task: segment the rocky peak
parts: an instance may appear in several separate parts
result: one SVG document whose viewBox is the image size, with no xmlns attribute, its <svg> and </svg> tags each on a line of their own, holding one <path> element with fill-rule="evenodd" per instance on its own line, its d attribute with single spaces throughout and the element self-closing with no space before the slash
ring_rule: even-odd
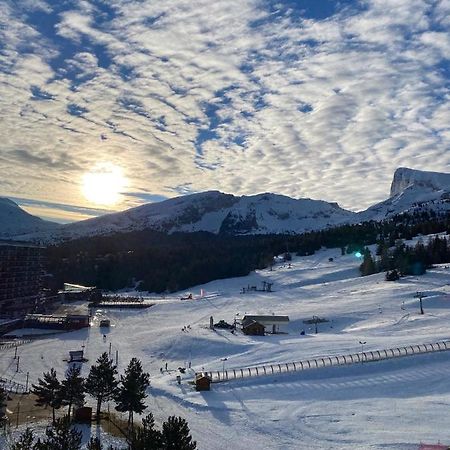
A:
<svg viewBox="0 0 450 450">
<path fill-rule="evenodd" d="M 416 186 L 428 189 L 434 191 L 450 191 L 450 174 L 417 170 L 406 168 L 399 168 L 395 171 L 391 187 L 390 197 L 393 197 L 401 193 L 411 186 Z"/>
</svg>

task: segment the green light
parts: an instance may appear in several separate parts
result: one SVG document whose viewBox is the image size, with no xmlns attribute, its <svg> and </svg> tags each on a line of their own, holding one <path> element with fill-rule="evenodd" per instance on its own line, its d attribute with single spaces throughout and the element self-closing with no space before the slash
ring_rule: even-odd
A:
<svg viewBox="0 0 450 450">
<path fill-rule="evenodd" d="M 357 258 L 361 258 L 362 257 L 362 253 L 358 251 L 358 252 L 355 253 L 355 255 Z"/>
</svg>

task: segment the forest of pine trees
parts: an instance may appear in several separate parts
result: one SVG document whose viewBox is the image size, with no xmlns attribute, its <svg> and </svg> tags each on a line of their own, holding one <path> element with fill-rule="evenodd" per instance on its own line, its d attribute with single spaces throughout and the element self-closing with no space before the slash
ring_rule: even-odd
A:
<svg viewBox="0 0 450 450">
<path fill-rule="evenodd" d="M 400 276 L 411 275 L 422 275 L 434 264 L 450 263 L 450 247 L 447 237 L 437 235 L 425 243 L 420 238 L 414 246 L 407 246 L 402 240 L 391 246 L 388 240 L 381 240 L 378 242 L 375 256 L 372 255 L 368 248 L 365 248 L 363 254 L 363 261 L 360 267 L 360 271 L 363 276 L 381 272 L 387 272 L 385 280 L 394 281 Z"/>
<path fill-rule="evenodd" d="M 381 242 L 390 248 L 400 239 L 406 240 L 418 235 L 450 231 L 450 214 L 438 215 L 432 211 L 413 214 L 403 214 L 383 222 L 367 222 L 297 235 L 265 235 L 243 236 L 216 235 L 204 232 L 184 234 L 180 233 L 169 235 L 149 230 L 85 238 L 64 243 L 47 249 L 48 271 L 54 275 L 58 283 L 69 282 L 86 285 L 94 285 L 102 289 L 113 290 L 129 287 L 160 293 L 177 291 L 213 280 L 246 275 L 253 270 L 267 267 L 272 261 L 274 256 L 288 251 L 300 255 L 311 254 L 322 247 L 331 248 L 340 248 L 347 252 L 358 251 L 363 252 L 366 246 Z"/>
<path fill-rule="evenodd" d="M 82 378 L 78 368 L 72 367 L 67 371 L 65 379 L 59 380 L 54 369 L 44 373 L 37 383 L 32 385 L 32 392 L 36 397 L 36 406 L 52 407 L 52 426 L 47 427 L 45 436 L 36 439 L 32 430 L 27 428 L 10 446 L 8 450 L 79 450 L 81 446 L 81 433 L 72 423 L 72 411 L 77 407 L 84 406 L 86 394 L 96 400 L 96 420 L 100 421 L 102 404 L 107 401 L 115 401 L 117 411 L 129 413 L 128 428 L 124 431 L 127 437 L 127 450 L 196 450 L 196 442 L 192 439 L 187 422 L 180 417 L 171 416 L 162 425 L 161 430 L 156 429 L 152 413 L 143 418 L 142 425 L 134 426 L 134 413 L 141 414 L 147 409 L 145 403 L 146 391 L 150 384 L 150 375 L 143 370 L 141 361 L 136 358 L 131 359 L 123 374 L 119 377 L 116 367 L 106 353 L 103 353 L 91 367 L 86 379 Z M 88 450 L 125 450 L 121 448 L 104 447 L 99 438 L 92 438 L 88 446 Z M 63 417 L 57 418 L 56 411 L 67 406 L 67 412 Z"/>
</svg>

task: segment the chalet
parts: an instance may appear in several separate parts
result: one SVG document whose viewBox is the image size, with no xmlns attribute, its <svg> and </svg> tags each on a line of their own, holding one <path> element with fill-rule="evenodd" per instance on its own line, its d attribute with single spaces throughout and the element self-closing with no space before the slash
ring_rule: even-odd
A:
<svg viewBox="0 0 450 450">
<path fill-rule="evenodd" d="M 245 315 L 242 319 L 242 329 L 247 326 L 252 322 L 256 322 L 265 327 L 268 332 L 274 334 L 282 332 L 286 332 L 286 328 L 289 323 L 289 317 L 285 315 Z"/>
<path fill-rule="evenodd" d="M 255 335 L 264 336 L 265 332 L 265 326 L 260 323 L 253 320 L 250 321 L 250 320 L 243 324 L 242 329 L 243 333 L 247 335 Z"/>
</svg>

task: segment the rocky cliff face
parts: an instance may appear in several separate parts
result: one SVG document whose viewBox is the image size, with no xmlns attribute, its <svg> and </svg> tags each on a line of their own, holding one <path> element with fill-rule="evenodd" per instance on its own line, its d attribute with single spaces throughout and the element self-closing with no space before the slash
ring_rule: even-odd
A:
<svg viewBox="0 0 450 450">
<path fill-rule="evenodd" d="M 432 210 L 436 212 L 450 211 L 450 174 L 423 171 L 405 168 L 400 168 L 395 171 L 391 187 L 390 197 L 358 214 L 361 221 L 372 220 L 380 221 L 402 213 L 409 213 Z"/>
<path fill-rule="evenodd" d="M 450 174 L 434 172 L 423 171 L 406 168 L 399 168 L 395 171 L 391 187 L 390 196 L 393 197 L 401 193 L 411 186 L 415 186 L 424 190 L 439 191 L 450 191 Z"/>
</svg>

